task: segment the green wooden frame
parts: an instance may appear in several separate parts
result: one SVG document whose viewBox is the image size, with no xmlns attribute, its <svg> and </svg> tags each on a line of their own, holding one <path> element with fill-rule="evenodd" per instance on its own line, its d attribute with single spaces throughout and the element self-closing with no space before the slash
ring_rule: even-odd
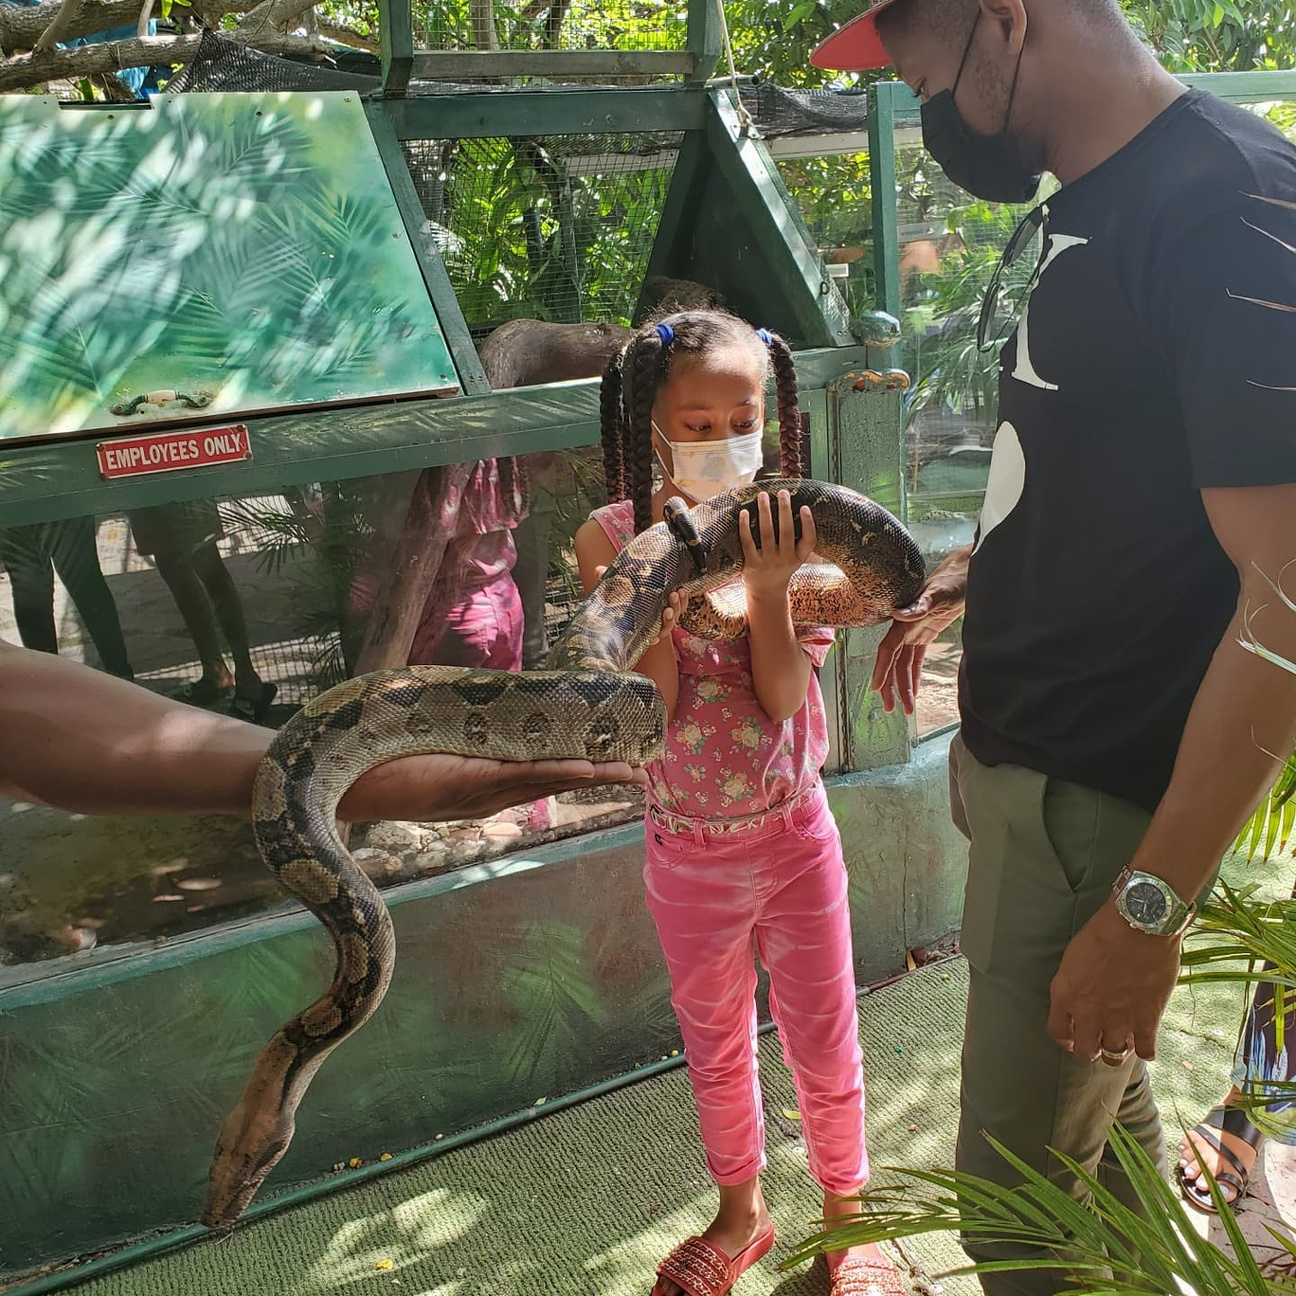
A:
<svg viewBox="0 0 1296 1296">
<path fill-rule="evenodd" d="M 390 120 L 398 140 L 496 137 L 517 133 L 521 122 L 543 122 L 543 132 L 554 135 L 620 133 L 644 130 L 646 122 L 654 132 L 697 131 L 705 128 L 708 94 L 701 86 L 661 87 L 589 89 L 555 87 L 504 91 L 493 89 L 387 99 L 381 103 L 381 112 Z"/>
<path fill-rule="evenodd" d="M 0 450 L 0 514 L 8 525 L 115 512 L 173 501 L 277 491 L 287 486 L 404 471 L 476 459 L 578 448 L 596 444 L 599 438 L 599 385 L 597 380 L 584 380 L 442 399 L 402 401 L 246 419 L 255 457 L 240 463 L 109 481 L 100 479 L 93 447 L 99 438 L 40 443 Z M 865 364 L 866 349 L 855 346 L 799 352 L 796 357 L 803 390 L 828 387 L 841 375 Z"/>
<path fill-rule="evenodd" d="M 523 77 L 566 78 L 613 78 L 629 76 L 680 77 L 691 83 L 704 83 L 711 77 L 723 49 L 718 0 L 688 0 L 686 46 L 681 50 L 479 50 L 433 51 L 414 48 L 411 0 L 379 0 L 380 42 L 383 98 L 398 99 L 406 96 L 411 80 L 505 81 Z"/>
</svg>

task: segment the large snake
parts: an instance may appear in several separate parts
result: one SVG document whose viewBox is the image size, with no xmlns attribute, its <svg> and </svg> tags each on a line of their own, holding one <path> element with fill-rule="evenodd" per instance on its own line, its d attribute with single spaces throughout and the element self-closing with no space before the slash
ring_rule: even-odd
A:
<svg viewBox="0 0 1296 1296">
<path fill-rule="evenodd" d="M 667 722 L 663 702 L 652 681 L 627 669 L 658 634 L 670 594 L 678 590 L 689 600 L 682 622 L 691 632 L 712 639 L 733 639 L 745 629 L 741 609 L 723 611 L 722 585 L 741 596 L 740 511 L 748 509 L 758 538 L 757 495 L 788 488 L 796 519 L 803 505 L 813 509 L 817 552 L 831 564 L 803 565 L 789 586 L 793 619 L 799 625 L 862 626 L 877 624 L 916 598 L 924 578 L 923 561 L 911 536 L 888 511 L 847 488 L 806 480 L 771 480 L 727 492 L 689 510 L 673 500 L 665 520 L 635 537 L 613 561 L 553 649 L 547 671 L 516 673 L 419 665 L 354 678 L 316 697 L 284 726 L 271 744 L 255 782 L 253 809 L 256 840 L 267 866 L 326 926 L 337 948 L 335 976 L 325 994 L 280 1029 L 260 1053 L 240 1101 L 224 1122 L 217 1144 L 201 1221 L 212 1228 L 235 1222 L 290 1144 L 297 1107 L 327 1054 L 368 1020 L 382 1001 L 393 973 L 395 946 L 391 920 L 379 892 L 352 859 L 338 834 L 334 812 L 343 794 L 366 770 L 399 757 L 437 752 L 518 761 L 565 758 L 644 765 L 662 750 Z"/>
</svg>

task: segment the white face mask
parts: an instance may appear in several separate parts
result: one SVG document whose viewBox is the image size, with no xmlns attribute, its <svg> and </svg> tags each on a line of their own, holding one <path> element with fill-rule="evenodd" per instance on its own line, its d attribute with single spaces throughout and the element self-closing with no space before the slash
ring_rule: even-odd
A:
<svg viewBox="0 0 1296 1296">
<path fill-rule="evenodd" d="M 716 441 L 698 442 L 675 442 L 668 439 L 654 421 L 652 426 L 671 451 L 673 471 L 663 462 L 663 469 L 676 486 L 694 501 L 701 502 L 723 492 L 752 482 L 763 464 L 763 434 L 761 430 Z"/>
</svg>

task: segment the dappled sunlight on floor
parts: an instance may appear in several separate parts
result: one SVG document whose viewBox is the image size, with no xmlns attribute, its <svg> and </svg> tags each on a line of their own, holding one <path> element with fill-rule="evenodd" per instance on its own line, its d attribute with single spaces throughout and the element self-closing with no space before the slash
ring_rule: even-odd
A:
<svg viewBox="0 0 1296 1296">
<path fill-rule="evenodd" d="M 241 1296 L 249 1292 L 293 1296 L 648 1296 L 655 1266 L 671 1246 L 708 1223 L 715 1200 L 702 1160 L 686 1077 L 680 1069 L 502 1135 L 240 1229 L 227 1242 L 209 1243 L 81 1287 L 82 1296 Z M 957 1074 L 967 969 L 956 960 L 928 967 L 860 1000 L 869 1087 L 870 1150 L 879 1180 L 888 1165 L 931 1167 L 951 1165 L 957 1121 Z M 819 1214 L 791 1084 L 775 1036 L 761 1041 L 769 1165 L 765 1186 L 780 1238 L 774 1252 L 744 1278 L 737 1296 L 822 1296 L 828 1287 L 821 1263 L 784 1273 L 779 1267 Z M 1195 1121 L 1223 1089 L 1241 998 L 1227 986 L 1176 994 L 1153 1075 L 1172 1145 L 1177 1143 L 1176 1112 Z M 940 1276 L 965 1261 L 952 1236 L 906 1240 L 898 1250 L 922 1293 Z M 944 1296 L 973 1296 L 980 1286 L 968 1278 L 943 1278 Z M 1247 1227 L 1262 1220 L 1260 1209 L 1248 1202 Z"/>
</svg>

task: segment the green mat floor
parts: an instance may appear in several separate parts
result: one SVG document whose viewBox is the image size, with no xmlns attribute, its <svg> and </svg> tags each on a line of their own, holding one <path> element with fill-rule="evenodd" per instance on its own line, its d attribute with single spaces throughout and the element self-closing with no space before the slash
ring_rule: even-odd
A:
<svg viewBox="0 0 1296 1296">
<path fill-rule="evenodd" d="M 77 1286 L 79 1296 L 393 1296 L 647 1296 L 655 1264 L 671 1245 L 706 1224 L 714 1198 L 699 1151 L 686 1075 L 679 1069 L 506 1134 L 253 1224 L 230 1236 Z M 956 1126 L 957 1072 L 967 971 L 955 961 L 922 970 L 861 999 L 863 1034 L 868 1068 L 870 1145 L 875 1167 L 950 1165 Z M 768 1128 L 768 1192 L 781 1243 L 738 1287 L 742 1296 L 810 1296 L 827 1288 L 820 1267 L 781 1273 L 777 1265 L 817 1213 L 798 1123 L 783 1114 L 796 1103 L 776 1037 L 766 1036 L 761 1049 Z M 1221 1092 L 1243 1003 L 1240 989 L 1178 991 L 1168 1015 L 1154 1077 L 1168 1128 L 1200 1115 Z M 904 1244 L 903 1257 L 923 1279 L 959 1264 L 962 1256 L 951 1237 Z M 974 1280 L 946 1279 L 945 1296 L 977 1292 Z"/>
</svg>

